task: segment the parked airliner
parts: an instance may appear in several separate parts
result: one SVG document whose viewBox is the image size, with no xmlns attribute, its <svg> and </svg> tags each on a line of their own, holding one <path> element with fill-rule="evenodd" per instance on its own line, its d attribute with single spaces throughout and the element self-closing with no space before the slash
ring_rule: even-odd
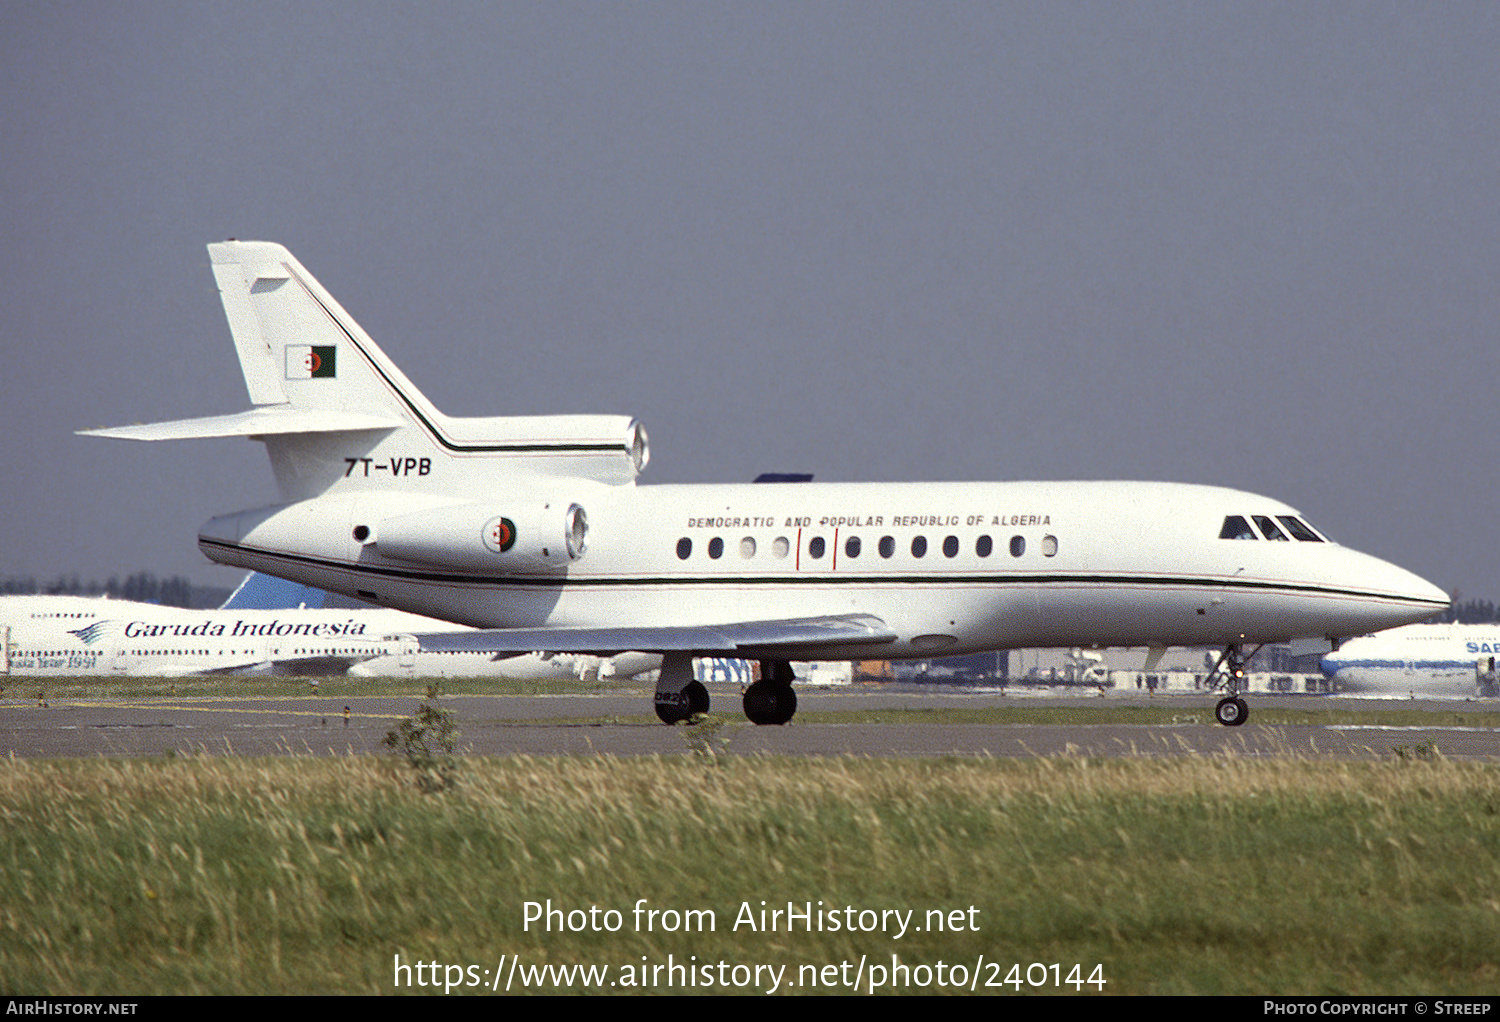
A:
<svg viewBox="0 0 1500 1022">
<path fill-rule="evenodd" d="M 417 652 L 416 641 L 383 631 L 383 624 L 360 619 L 358 612 L 317 610 L 195 610 L 95 597 L 34 595 L 0 597 L 0 675 L 55 677 L 98 675 L 177 677 L 194 674 L 255 674 L 322 675 L 343 673 L 358 664 L 390 656 L 412 658 Z M 410 635 L 413 625 L 431 622 L 413 615 L 402 615 Z"/>
<path fill-rule="evenodd" d="M 1500 624 L 1449 624 L 1415 624 L 1352 639 L 1323 657 L 1319 665 L 1340 691 L 1414 697 L 1465 698 L 1497 696 L 1497 659 L 1500 655 Z"/>
<path fill-rule="evenodd" d="M 649 456 L 645 428 L 624 416 L 449 418 L 435 409 L 308 271 L 279 244 L 233 241 L 209 246 L 211 262 L 253 407 L 237 414 L 87 432 L 140 441 L 246 435 L 266 443 L 280 495 L 274 505 L 213 518 L 199 530 L 199 547 L 212 559 L 481 629 L 421 636 L 423 650 L 614 652 L 640 650 L 664 654 L 655 699 L 658 716 L 671 723 L 708 708 L 708 693 L 692 676 L 693 655 L 759 658 L 763 676 L 744 694 L 745 713 L 757 724 L 786 723 L 796 710 L 791 660 L 910 658 L 1022 647 L 1215 645 L 1223 649 L 1217 673 L 1227 691 L 1215 713 L 1226 726 L 1243 723 L 1248 710 L 1239 693 L 1248 646 L 1307 637 L 1343 637 L 1420 620 L 1449 606 L 1443 591 L 1399 567 L 1333 543 L 1292 507 L 1261 495 L 1216 487 L 1153 482 L 839 483 L 637 486 Z"/>
<path fill-rule="evenodd" d="M 365 605 L 356 601 L 344 601 L 350 617 L 373 633 L 385 633 L 386 652 L 349 665 L 347 674 L 370 677 L 465 678 L 502 678 L 514 681 L 563 681 L 572 678 L 588 681 L 632 678 L 660 669 L 661 656 L 629 651 L 609 658 L 576 653 L 533 652 L 528 654 L 499 656 L 462 650 L 431 652 L 416 647 L 413 634 L 469 629 L 443 621 Z M 333 609 L 338 601 L 325 591 L 261 573 L 249 572 L 221 609 Z"/>
<path fill-rule="evenodd" d="M 194 674 L 310 676 L 348 674 L 372 677 L 491 677 L 530 681 L 625 676 L 657 667 L 660 658 L 637 654 L 608 661 L 576 654 L 529 653 L 497 660 L 492 654 L 463 651 L 440 653 L 419 650 L 414 634 L 469 630 L 461 626 L 385 608 L 323 609 L 321 591 L 264 585 L 269 579 L 252 573 L 219 610 L 192 610 L 108 598 L 44 595 L 0 597 L 0 676 L 32 677 L 115 676 L 179 677 Z"/>
</svg>

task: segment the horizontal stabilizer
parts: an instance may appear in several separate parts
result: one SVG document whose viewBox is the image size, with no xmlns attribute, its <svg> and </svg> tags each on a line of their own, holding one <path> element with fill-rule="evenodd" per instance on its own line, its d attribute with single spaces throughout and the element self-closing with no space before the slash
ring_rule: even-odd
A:
<svg viewBox="0 0 1500 1022">
<path fill-rule="evenodd" d="M 736 655 L 748 650 L 777 650 L 791 653 L 800 648 L 857 644 L 877 644 L 895 641 L 896 636 L 881 619 L 867 615 L 840 616 L 694 626 L 591 628 L 533 628 L 497 629 L 416 635 L 423 652 L 450 652 L 523 653 L 541 650 L 552 652 L 609 655 L 627 651 L 656 652 L 690 652 L 702 655 Z"/>
<path fill-rule="evenodd" d="M 240 413 L 139 425 L 78 431 L 79 435 L 147 441 L 318 433 L 387 430 L 398 428 L 402 423 L 393 417 L 323 409 L 298 409 L 286 404 L 256 408 Z"/>
</svg>

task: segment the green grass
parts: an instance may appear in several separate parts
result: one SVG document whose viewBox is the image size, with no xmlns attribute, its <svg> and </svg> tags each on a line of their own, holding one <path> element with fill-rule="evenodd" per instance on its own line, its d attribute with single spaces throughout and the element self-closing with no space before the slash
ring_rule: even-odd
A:
<svg viewBox="0 0 1500 1022">
<path fill-rule="evenodd" d="M 436 974 L 483 980 L 518 954 L 523 965 L 608 965 L 615 980 L 624 968 L 674 963 L 787 966 L 782 983 L 797 983 L 801 966 L 869 965 L 945 968 L 961 965 L 984 985 L 1030 963 L 1102 968 L 1106 993 L 1494 994 L 1500 972 L 1500 767 L 1435 759 L 1360 762 L 1178 758 L 1167 760 L 907 760 L 689 756 L 663 759 L 464 759 L 457 789 L 423 795 L 394 758 L 0 761 L 0 989 L 17 994 L 288 993 L 393 993 L 396 961 L 476 967 L 474 973 Z M 742 903 L 761 903 L 880 909 L 975 912 L 978 931 L 891 933 L 733 931 Z M 621 912 L 619 932 L 525 930 L 523 904 L 550 900 L 556 908 Z M 649 909 L 713 910 L 714 932 L 637 932 L 630 909 L 641 898 Z"/>
</svg>

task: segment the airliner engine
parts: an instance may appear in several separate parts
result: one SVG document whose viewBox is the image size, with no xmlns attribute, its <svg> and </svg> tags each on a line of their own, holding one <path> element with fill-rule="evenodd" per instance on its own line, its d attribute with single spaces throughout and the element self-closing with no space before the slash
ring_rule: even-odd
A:
<svg viewBox="0 0 1500 1022">
<path fill-rule="evenodd" d="M 432 508 L 380 520 L 369 538 L 382 556 L 405 561 L 471 570 L 559 570 L 583 556 L 587 545 L 588 525 L 586 511 L 577 503 L 548 502 L 508 505 L 499 502 Z"/>
</svg>

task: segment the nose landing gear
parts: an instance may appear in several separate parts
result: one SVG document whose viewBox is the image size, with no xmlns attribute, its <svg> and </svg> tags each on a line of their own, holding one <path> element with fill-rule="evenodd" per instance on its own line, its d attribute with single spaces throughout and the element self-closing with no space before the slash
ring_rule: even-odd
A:
<svg viewBox="0 0 1500 1022">
<path fill-rule="evenodd" d="M 1248 707 L 1244 700 L 1238 697 L 1228 697 L 1221 700 L 1215 707 L 1215 717 L 1221 725 L 1233 727 L 1241 725 L 1248 719 L 1249 713 Z"/>
<path fill-rule="evenodd" d="M 1246 680 L 1245 664 L 1263 647 L 1258 645 L 1246 656 L 1239 644 L 1230 644 L 1225 650 L 1208 679 L 1215 682 L 1214 688 L 1223 688 L 1228 694 L 1215 705 L 1215 718 L 1222 726 L 1235 727 L 1243 725 L 1249 717 L 1248 705 L 1239 695 L 1241 686 Z"/>
</svg>

